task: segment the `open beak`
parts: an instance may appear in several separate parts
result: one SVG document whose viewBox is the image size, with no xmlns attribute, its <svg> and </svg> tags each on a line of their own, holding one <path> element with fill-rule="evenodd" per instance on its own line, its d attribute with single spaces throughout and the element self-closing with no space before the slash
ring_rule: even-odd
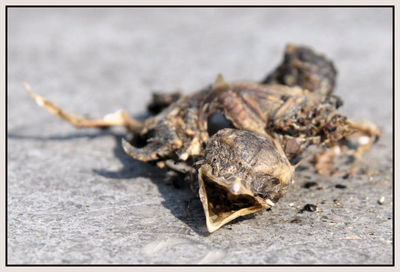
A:
<svg viewBox="0 0 400 272">
<path fill-rule="evenodd" d="M 256 196 L 250 191 L 242 187 L 239 182 L 230 183 L 221 178 L 216 177 L 212 175 L 211 167 L 208 165 L 204 165 L 200 168 L 198 177 L 199 187 L 199 195 L 202 203 L 206 218 L 207 229 L 210 233 L 215 231 L 224 225 L 238 217 L 254 213 L 260 210 L 269 208 L 275 204 L 270 200 L 264 200 L 263 198 Z"/>
</svg>

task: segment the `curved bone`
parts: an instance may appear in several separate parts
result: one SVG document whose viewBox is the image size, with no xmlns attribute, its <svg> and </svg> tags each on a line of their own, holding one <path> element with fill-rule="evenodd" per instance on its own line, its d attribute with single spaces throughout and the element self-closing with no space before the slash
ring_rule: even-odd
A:
<svg viewBox="0 0 400 272">
<path fill-rule="evenodd" d="M 212 178 L 216 181 L 216 178 L 212 176 L 210 166 L 207 164 L 201 167 L 199 171 L 198 177 L 199 187 L 199 196 L 202 203 L 203 209 L 205 213 L 207 229 L 211 233 L 215 231 L 224 225 L 233 220 L 239 217 L 257 212 L 257 211 L 265 209 L 272 206 L 271 203 L 272 201 L 268 199 L 267 202 L 260 201 L 260 198 L 254 196 L 248 192 L 242 195 L 249 199 L 253 200 L 253 205 L 237 210 L 233 210 L 224 212 L 219 214 L 215 214 L 212 208 L 210 208 L 213 204 L 209 202 L 209 198 L 207 192 L 207 187 L 205 184 L 205 178 Z M 228 189 L 225 193 L 229 194 Z"/>
</svg>

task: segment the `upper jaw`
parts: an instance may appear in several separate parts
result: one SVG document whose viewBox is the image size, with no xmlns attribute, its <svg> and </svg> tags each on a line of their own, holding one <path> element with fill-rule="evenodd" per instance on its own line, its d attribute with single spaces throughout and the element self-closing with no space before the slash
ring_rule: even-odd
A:
<svg viewBox="0 0 400 272">
<path fill-rule="evenodd" d="M 212 175 L 211 167 L 208 165 L 203 165 L 199 170 L 198 178 L 199 186 L 199 195 L 202 203 L 206 218 L 207 229 L 211 233 L 215 231 L 224 225 L 238 217 L 254 213 L 263 209 L 267 209 L 275 204 L 269 199 L 266 200 L 258 196 L 256 196 L 249 190 L 240 185 L 240 183 L 235 183 L 228 185 L 229 183 L 223 179 Z"/>
</svg>

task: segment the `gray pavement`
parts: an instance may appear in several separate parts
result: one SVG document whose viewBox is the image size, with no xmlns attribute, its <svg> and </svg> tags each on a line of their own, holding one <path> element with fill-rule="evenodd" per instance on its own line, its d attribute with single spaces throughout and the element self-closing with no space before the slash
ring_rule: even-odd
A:
<svg viewBox="0 0 400 272">
<path fill-rule="evenodd" d="M 9 9 L 8 52 L 8 258 L 9 264 L 255 264 L 392 264 L 392 88 L 392 37 L 391 14 L 389 9 L 260 9 L 35 9 Z M 134 117 L 142 116 L 153 90 L 190 92 L 211 83 L 220 72 L 229 80 L 260 80 L 280 62 L 286 42 L 311 46 L 333 59 L 339 72 L 336 93 L 344 99 L 344 113 L 357 120 L 367 119 L 377 123 L 385 135 L 363 158 L 358 174 L 349 178 L 318 176 L 308 161 L 296 173 L 296 182 L 274 208 L 236 221 L 209 235 L 200 202 L 196 199 L 187 204 L 193 197 L 189 190 L 176 188 L 166 180 L 164 172 L 152 166 L 133 160 L 123 152 L 120 141 L 125 132 L 120 128 L 102 131 L 91 129 L 78 130 L 40 109 L 26 94 L 22 86 L 23 81 L 30 83 L 34 91 L 48 98 L 69 112 L 99 117 L 119 109 L 127 109 Z M 299 212 L 306 203 L 318 205 L 317 212 Z M 317 182 L 317 186 L 304 189 L 305 182 Z M 345 162 L 337 161 L 338 170 L 345 170 Z M 386 198 L 382 206 L 376 203 L 382 196 Z M 346 185 L 344 189 L 335 188 L 337 184 Z"/>
</svg>

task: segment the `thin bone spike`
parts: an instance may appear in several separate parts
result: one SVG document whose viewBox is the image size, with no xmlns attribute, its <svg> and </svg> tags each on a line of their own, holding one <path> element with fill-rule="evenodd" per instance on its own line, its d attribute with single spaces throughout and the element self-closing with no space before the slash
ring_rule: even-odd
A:
<svg viewBox="0 0 400 272">
<path fill-rule="evenodd" d="M 298 162 L 293 166 L 295 169 L 299 166 L 307 159 L 312 155 L 311 151 L 310 153 L 306 155 Z"/>
<path fill-rule="evenodd" d="M 279 141 L 278 140 L 278 139 L 270 137 L 268 134 L 265 134 L 267 138 L 268 139 L 272 141 L 275 147 L 278 151 L 279 153 L 285 157 L 286 157 L 286 155 Z"/>
<path fill-rule="evenodd" d="M 229 89 L 230 88 L 229 84 L 225 81 L 222 75 L 223 74 L 218 74 L 218 75 L 213 85 L 212 89 L 216 91 L 225 91 Z"/>
<path fill-rule="evenodd" d="M 90 119 L 77 115 L 69 114 L 62 110 L 62 109 L 43 97 L 40 96 L 33 92 L 28 84 L 24 82 L 24 86 L 28 94 L 35 100 L 37 104 L 45 109 L 52 114 L 57 116 L 65 120 L 74 126 L 78 128 L 88 127 L 92 127 L 105 128 L 113 126 L 123 126 L 129 130 L 129 131 L 136 132 L 140 131 L 144 125 L 142 123 L 130 117 L 126 111 L 122 110 L 117 111 L 117 112 L 105 115 L 102 119 Z"/>
</svg>

